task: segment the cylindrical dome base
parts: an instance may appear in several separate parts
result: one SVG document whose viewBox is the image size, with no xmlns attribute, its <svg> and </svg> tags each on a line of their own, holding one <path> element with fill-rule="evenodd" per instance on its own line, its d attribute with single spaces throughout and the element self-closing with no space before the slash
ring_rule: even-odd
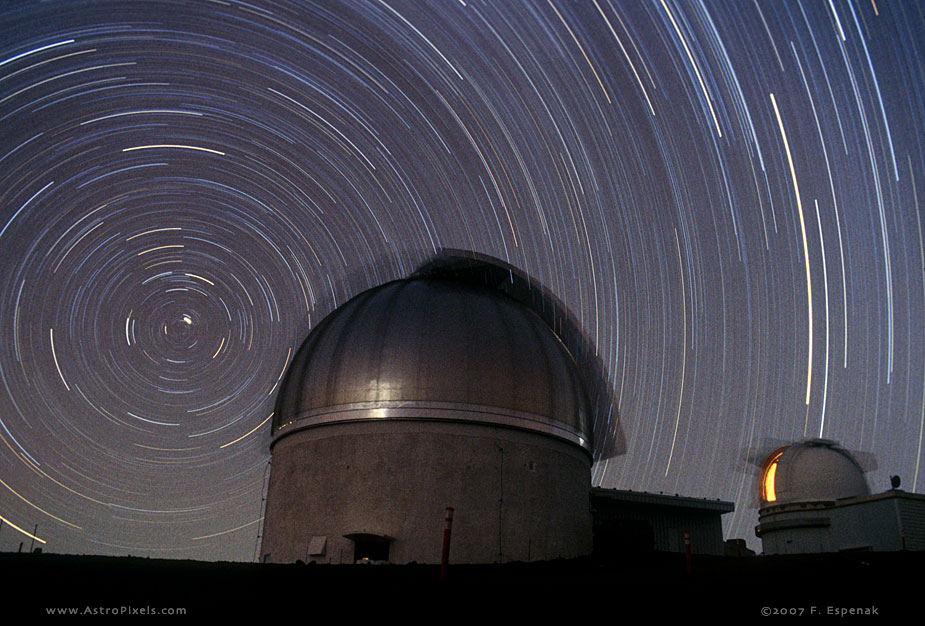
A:
<svg viewBox="0 0 925 626">
<path fill-rule="evenodd" d="M 363 560 L 397 563 L 440 563 L 446 506 L 455 508 L 449 561 L 456 563 L 486 563 L 571 558 L 591 553 L 590 456 L 577 445 L 540 433 L 474 423 L 418 420 L 328 424 L 296 432 L 275 441 L 260 557 L 266 562 L 352 563 Z"/>
</svg>

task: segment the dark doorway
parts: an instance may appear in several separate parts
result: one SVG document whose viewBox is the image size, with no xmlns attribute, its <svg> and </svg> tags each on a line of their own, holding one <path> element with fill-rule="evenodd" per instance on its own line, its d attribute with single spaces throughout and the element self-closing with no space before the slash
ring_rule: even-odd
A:
<svg viewBox="0 0 925 626">
<path fill-rule="evenodd" d="M 389 559 L 389 546 L 390 542 L 388 538 L 377 535 L 369 534 L 352 534 L 347 537 L 354 541 L 354 562 L 369 561 L 382 561 L 387 562 Z"/>
<path fill-rule="evenodd" d="M 651 552 L 654 548 L 654 532 L 650 523 L 646 520 L 630 519 L 611 519 L 597 522 L 594 528 L 594 549 L 597 554 L 610 557 L 628 554 L 638 554 Z"/>
</svg>

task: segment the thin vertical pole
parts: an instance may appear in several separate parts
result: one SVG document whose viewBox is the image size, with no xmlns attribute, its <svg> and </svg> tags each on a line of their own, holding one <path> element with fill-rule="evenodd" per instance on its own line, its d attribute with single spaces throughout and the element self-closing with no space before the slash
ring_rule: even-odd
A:
<svg viewBox="0 0 925 626">
<path fill-rule="evenodd" d="M 446 578 L 446 572 L 448 564 L 450 545 L 452 522 L 454 511 L 454 507 L 446 507 L 446 511 L 444 535 L 442 553 L 440 576 L 440 581 L 444 582 Z"/>
</svg>

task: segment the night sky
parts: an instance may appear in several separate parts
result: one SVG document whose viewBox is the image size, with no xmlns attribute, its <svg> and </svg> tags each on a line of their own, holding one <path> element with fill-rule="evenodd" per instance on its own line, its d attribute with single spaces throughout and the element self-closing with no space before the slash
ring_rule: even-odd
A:
<svg viewBox="0 0 925 626">
<path fill-rule="evenodd" d="M 0 550 L 15 550 L 35 530 L 44 551 L 250 561 L 255 557 L 269 457 L 270 419 L 278 383 L 295 349 L 328 311 L 365 289 L 406 275 L 443 248 L 467 249 L 512 263 L 553 291 L 579 320 L 612 381 L 627 452 L 593 466 L 595 485 L 735 501 L 737 512 L 724 516 L 725 537 L 743 537 L 758 549 L 755 475 L 744 456 L 773 442 L 823 436 L 874 455 L 879 467 L 867 475 L 873 492 L 884 491 L 895 473 L 908 491 L 922 491 L 925 412 L 925 251 L 921 202 L 925 192 L 925 8 L 916 0 L 567 1 L 301 2 L 165 1 L 5 2 L 0 15 Z"/>
</svg>

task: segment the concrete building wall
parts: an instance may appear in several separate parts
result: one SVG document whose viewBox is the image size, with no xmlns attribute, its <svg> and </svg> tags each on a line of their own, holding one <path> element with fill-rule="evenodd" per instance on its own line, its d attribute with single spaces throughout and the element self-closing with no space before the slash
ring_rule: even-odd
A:
<svg viewBox="0 0 925 626">
<path fill-rule="evenodd" d="M 761 510 L 758 530 L 765 554 L 789 554 L 835 552 L 853 550 L 892 551 L 925 549 L 925 496 L 896 491 L 833 502 L 796 503 L 767 507 Z"/>
<path fill-rule="evenodd" d="M 828 539 L 828 552 L 850 550 L 897 551 L 902 549 L 901 534 L 895 501 L 885 500 L 877 500 L 833 509 L 831 517 L 832 523 Z"/>
<path fill-rule="evenodd" d="M 674 497 L 661 494 L 651 494 L 602 490 L 598 489 L 591 495 L 594 514 L 595 551 L 614 557 L 622 552 L 643 552 L 651 550 L 670 552 L 685 552 L 684 531 L 690 532 L 691 550 L 694 554 L 722 555 L 724 551 L 721 514 L 732 510 L 731 503 L 725 510 L 724 503 L 701 501 L 692 498 Z"/>
<path fill-rule="evenodd" d="M 484 563 L 569 558 L 592 552 L 589 498 L 590 460 L 586 452 L 574 445 L 543 434 L 471 423 L 390 420 L 334 424 L 298 431 L 275 442 L 263 533 L 262 560 L 277 562 L 353 563 L 355 542 L 346 536 L 374 535 L 390 539 L 388 561 L 395 563 L 440 563 L 446 506 L 455 507 L 450 558 L 455 563 Z"/>
<path fill-rule="evenodd" d="M 919 551 L 925 551 L 925 502 L 921 499 L 904 499 L 894 500 L 905 543 L 905 549 Z"/>
</svg>

